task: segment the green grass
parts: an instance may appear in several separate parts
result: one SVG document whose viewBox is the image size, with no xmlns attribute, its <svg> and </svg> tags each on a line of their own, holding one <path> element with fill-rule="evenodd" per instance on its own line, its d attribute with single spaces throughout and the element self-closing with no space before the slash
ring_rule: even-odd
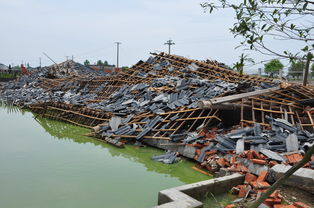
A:
<svg viewBox="0 0 314 208">
<path fill-rule="evenodd" d="M 0 73 L 0 78 L 15 78 L 18 76 L 15 74 L 8 74 Z"/>
</svg>

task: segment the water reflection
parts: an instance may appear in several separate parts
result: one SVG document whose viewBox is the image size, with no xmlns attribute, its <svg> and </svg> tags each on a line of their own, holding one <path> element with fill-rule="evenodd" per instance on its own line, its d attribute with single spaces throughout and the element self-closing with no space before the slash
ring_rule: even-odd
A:
<svg viewBox="0 0 314 208">
<path fill-rule="evenodd" d="M 23 115 L 25 114 L 25 110 L 22 109 L 18 107 L 17 106 L 7 102 L 0 100 L 0 108 L 5 109 L 7 113 L 21 113 Z"/>
<path fill-rule="evenodd" d="M 183 160 L 176 164 L 169 165 L 156 162 L 152 161 L 150 158 L 154 155 L 163 153 L 163 151 L 155 149 L 150 147 L 140 148 L 129 145 L 122 149 L 113 146 L 104 142 L 91 138 L 82 135 L 90 132 L 90 130 L 70 124 L 41 117 L 37 117 L 36 120 L 49 134 L 55 138 L 59 139 L 70 140 L 74 142 L 82 144 L 87 143 L 91 143 L 97 146 L 100 146 L 108 150 L 112 157 L 123 157 L 135 162 L 140 163 L 144 165 L 147 171 L 150 171 L 159 173 L 164 174 L 169 177 L 174 177 L 178 179 L 184 183 L 191 183 L 203 180 L 209 179 L 209 177 L 197 172 L 192 169 L 193 163 L 189 161 Z"/>
</svg>

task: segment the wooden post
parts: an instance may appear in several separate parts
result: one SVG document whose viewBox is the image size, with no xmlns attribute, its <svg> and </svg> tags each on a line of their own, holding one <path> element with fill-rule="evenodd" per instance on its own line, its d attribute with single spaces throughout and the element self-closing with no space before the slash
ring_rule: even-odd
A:
<svg viewBox="0 0 314 208">
<path fill-rule="evenodd" d="M 311 58 L 312 60 L 313 55 L 309 52 L 307 55 L 307 60 L 303 73 L 303 86 L 306 86 L 307 84 L 309 70 L 310 64 Z"/>
</svg>

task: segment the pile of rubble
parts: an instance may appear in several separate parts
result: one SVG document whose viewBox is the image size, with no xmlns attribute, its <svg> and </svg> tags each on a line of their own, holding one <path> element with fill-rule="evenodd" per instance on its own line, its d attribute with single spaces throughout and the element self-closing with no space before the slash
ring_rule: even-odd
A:
<svg viewBox="0 0 314 208">
<path fill-rule="evenodd" d="M 96 76 L 107 76 L 106 74 L 100 71 L 96 71 L 78 63 L 71 61 L 67 61 L 58 65 L 54 65 L 34 70 L 30 75 L 25 75 L 16 80 L 8 82 L 2 84 L 0 91 L 0 100 L 2 100 L 22 106 L 27 106 L 31 104 L 46 102 L 61 102 L 75 104 L 81 104 L 93 99 L 98 96 L 90 92 L 87 85 L 82 86 L 79 82 L 67 82 L 66 80 L 70 77 L 75 80 L 78 77 L 82 76 L 86 78 L 92 79 Z M 60 77 L 61 85 L 52 90 L 47 90 L 41 86 L 46 79 L 58 80 Z M 63 80 L 61 78 L 63 77 L 67 77 L 67 79 Z M 67 91 L 63 89 L 71 89 Z"/>
<path fill-rule="evenodd" d="M 0 100 L 5 100 L 15 104 L 28 107 L 36 114 L 60 120 L 93 129 L 92 135 L 122 148 L 125 142 L 133 142 L 137 145 L 147 144 L 170 151 L 164 155 L 153 157 L 157 161 L 172 163 L 177 161 L 179 154 L 197 161 L 201 167 L 212 173 L 225 174 L 233 172 L 240 172 L 244 174 L 253 174 L 257 177 L 262 171 L 266 171 L 278 164 L 292 165 L 302 159 L 304 153 L 314 142 L 314 123 L 312 106 L 314 106 L 314 88 L 293 84 L 256 76 L 243 75 L 226 68 L 216 62 L 207 61 L 203 62 L 189 59 L 179 56 L 161 53 L 152 55 L 147 61 L 140 61 L 129 69 L 110 76 L 90 69 L 77 63 L 70 61 L 44 68 L 28 76 L 23 77 L 16 81 L 6 83 L 0 89 Z M 254 182 L 251 186 L 250 196 L 257 194 L 258 183 Z M 308 169 L 313 168 L 313 161 L 305 165 Z"/>
</svg>

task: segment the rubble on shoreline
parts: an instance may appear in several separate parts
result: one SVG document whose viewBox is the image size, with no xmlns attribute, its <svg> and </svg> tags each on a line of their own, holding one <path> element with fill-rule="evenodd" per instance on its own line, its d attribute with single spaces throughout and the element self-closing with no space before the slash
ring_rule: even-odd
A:
<svg viewBox="0 0 314 208">
<path fill-rule="evenodd" d="M 312 114 L 314 103 L 314 88 L 310 86 L 305 87 L 297 84 L 286 83 L 256 76 L 242 75 L 211 62 L 197 61 L 178 56 L 161 53 L 152 55 L 147 61 L 140 61 L 131 68 L 113 75 L 109 75 L 89 69 L 82 65 L 72 62 L 67 62 L 41 69 L 28 76 L 23 76 L 18 80 L 5 83 L 0 87 L 0 99 L 20 106 L 28 108 L 40 116 L 56 119 L 92 129 L 91 135 L 122 148 L 124 143 L 131 142 L 141 146 L 143 143 L 174 152 L 155 159 L 169 163 L 176 161 L 176 156 L 180 154 L 195 160 L 203 170 L 208 171 L 212 174 L 228 174 L 234 172 L 240 172 L 254 179 L 244 186 L 238 187 L 234 190 L 246 196 L 255 195 L 270 186 L 265 180 L 258 180 L 261 175 L 277 164 L 292 165 L 302 159 L 305 152 L 314 143 L 314 123 Z M 314 169 L 314 157 L 304 168 Z M 262 190 L 258 181 L 262 183 Z"/>
</svg>

